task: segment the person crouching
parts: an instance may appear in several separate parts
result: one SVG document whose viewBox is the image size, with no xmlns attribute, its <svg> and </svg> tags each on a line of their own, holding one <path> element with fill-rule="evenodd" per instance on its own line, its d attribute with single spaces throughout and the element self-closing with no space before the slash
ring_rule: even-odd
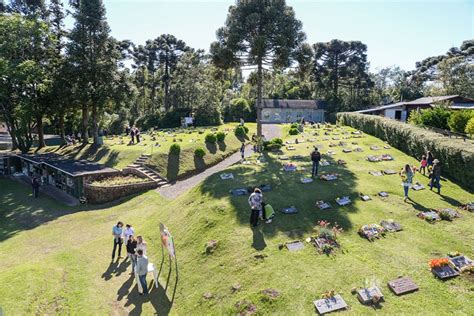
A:
<svg viewBox="0 0 474 316">
<path fill-rule="evenodd" d="M 250 196 L 248 200 L 249 204 L 251 208 L 250 224 L 254 227 L 258 226 L 258 220 L 259 214 L 262 210 L 263 196 L 262 192 L 259 188 L 255 188 L 253 193 Z"/>
</svg>

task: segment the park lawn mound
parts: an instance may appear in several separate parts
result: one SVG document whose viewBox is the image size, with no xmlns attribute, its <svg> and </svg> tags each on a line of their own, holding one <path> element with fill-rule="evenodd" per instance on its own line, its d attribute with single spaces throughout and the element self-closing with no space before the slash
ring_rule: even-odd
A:
<svg viewBox="0 0 474 316">
<path fill-rule="evenodd" d="M 160 150 L 153 149 L 151 158 L 147 161 L 146 165 L 155 170 L 168 180 L 172 181 L 198 173 L 209 167 L 218 163 L 239 150 L 243 141 L 248 143 L 251 135 L 255 133 L 256 125 L 251 123 L 247 123 L 249 130 L 247 138 L 239 138 L 234 135 L 234 130 L 237 125 L 236 123 L 229 123 L 221 126 L 217 129 L 205 132 L 189 134 L 182 138 L 175 137 L 182 141 L 172 142 L 164 142 Z M 209 143 L 205 143 L 205 136 L 209 133 L 217 133 L 222 132 L 226 133 L 224 141 L 218 141 L 213 144 Z M 172 144 L 177 144 L 181 146 L 181 151 L 179 155 L 169 155 L 169 149 Z M 197 148 L 202 148 L 205 152 L 204 157 L 196 157 L 194 153 Z"/>
<path fill-rule="evenodd" d="M 147 225 L 149 234 L 156 240 L 159 236 L 155 223 L 162 220 L 166 223 L 175 238 L 180 270 L 180 284 L 173 309 L 176 314 L 220 314 L 237 313 L 246 308 L 265 314 L 314 314 L 312 302 L 324 292 L 333 289 L 344 297 L 353 312 L 370 313 L 369 309 L 360 304 L 356 296 L 350 294 L 352 288 L 364 285 L 364 280 L 375 278 L 380 284 L 386 300 L 382 310 L 386 313 L 448 313 L 454 310 L 467 313 L 474 308 L 472 285 L 467 278 L 458 278 L 451 284 L 438 282 L 429 271 L 427 264 L 433 253 L 447 254 L 453 247 L 464 253 L 471 254 L 474 218 L 467 212 L 453 223 L 441 222 L 436 225 L 430 225 L 416 218 L 417 208 L 437 208 L 473 199 L 473 195 L 448 181 L 443 182 L 444 197 L 429 191 L 410 192 L 413 203 L 404 203 L 400 176 L 374 178 L 368 172 L 372 167 L 363 153 L 344 153 L 338 151 L 332 161 L 343 157 L 348 162 L 345 166 L 331 165 L 324 170 L 341 173 L 341 179 L 331 182 L 317 180 L 304 186 L 299 182 L 301 174 L 283 172 L 276 154 L 266 155 L 267 164 L 236 165 L 225 172 L 233 172 L 234 180 L 222 180 L 218 174 L 211 176 L 202 184 L 168 205 L 169 213 L 152 216 Z M 264 193 L 266 201 L 276 210 L 294 204 L 300 212 L 294 215 L 285 215 L 278 213 L 271 224 L 262 224 L 253 231 L 249 226 L 248 196 L 230 196 L 229 190 L 240 187 L 256 186 L 269 182 L 274 190 Z M 333 257 L 320 254 L 307 242 L 303 250 L 294 253 L 279 249 L 279 245 L 297 240 L 304 240 L 312 235 L 317 222 L 321 219 L 339 224 L 345 230 L 338 239 L 341 247 Z M 388 217 L 404 224 L 404 231 L 389 235 L 371 244 L 357 235 L 358 228 L 367 223 L 376 223 Z M 420 287 L 420 291 L 402 299 L 397 297 L 388 290 L 386 283 L 401 275 L 410 276 Z M 406 163 L 415 163 L 414 159 L 391 147 L 383 151 L 395 157 L 395 161 L 380 161 L 382 169 L 399 169 Z M 354 202 L 344 207 L 335 206 L 330 210 L 318 210 L 314 205 L 317 200 L 334 201 L 338 195 L 350 195 Z M 358 141 L 367 152 L 371 143 L 383 148 L 383 142 L 369 135 Z M 372 201 L 364 202 L 357 198 L 359 191 L 372 195 Z M 213 252 L 206 252 L 208 241 L 217 241 L 218 246 Z M 375 195 L 382 189 L 390 192 L 390 198 L 382 199 Z M 307 143 L 296 147 L 299 154 L 308 155 Z M 262 294 L 265 289 L 273 289 L 279 293 L 275 298 Z M 427 178 L 417 174 L 417 179 L 426 184 Z M 232 290 L 233 284 L 239 284 L 239 291 Z M 309 160 L 299 165 L 309 168 Z"/>
<path fill-rule="evenodd" d="M 24 188 L 11 181 L 0 179 L 1 216 L 11 219 L 0 222 L 3 239 L 0 245 L 0 284 L 9 284 L 13 279 L 16 286 L 0 287 L 3 310 L 23 314 L 39 313 L 92 314 L 133 314 L 216 315 L 255 311 L 259 314 L 315 314 L 313 301 L 319 299 L 322 293 L 333 290 L 342 296 L 352 311 L 358 314 L 376 313 L 373 309 L 363 306 L 350 289 L 363 287 L 366 279 L 377 281 L 385 299 L 381 312 L 388 314 L 448 314 L 454 311 L 468 315 L 474 308 L 474 294 L 471 281 L 464 275 L 443 283 L 434 277 L 427 266 L 430 259 L 458 251 L 472 258 L 474 217 L 468 211 L 460 211 L 462 216 L 453 222 L 441 221 L 432 225 L 415 217 L 420 210 L 450 208 L 474 200 L 474 196 L 450 181 L 443 181 L 442 197 L 428 190 L 409 192 L 413 202 L 404 204 L 400 176 L 372 177 L 373 164 L 365 159 L 370 146 L 376 144 L 383 149 L 383 142 L 369 135 L 357 140 L 365 152 L 344 153 L 339 149 L 334 156 L 322 156 L 332 163 L 321 168 L 321 172 L 341 174 L 336 181 L 316 181 L 302 185 L 299 179 L 308 172 L 311 160 L 298 161 L 298 166 L 307 170 L 288 173 L 283 171 L 277 153 L 265 154 L 265 163 L 255 163 L 255 157 L 249 158 L 250 164 L 236 165 L 225 171 L 234 175 L 234 179 L 222 180 L 217 173 L 186 194 L 170 202 L 152 191 L 136 196 L 119 205 L 81 206 L 64 215 L 64 208 L 43 197 L 34 201 L 26 195 Z M 127 264 L 109 265 L 111 247 L 110 228 L 119 220 L 134 224 L 135 231 L 147 239 L 150 262 L 160 265 L 161 257 L 159 222 L 166 224 L 174 238 L 179 269 L 179 280 L 174 302 L 170 304 L 176 276 L 172 271 L 166 295 L 165 290 L 169 265 L 166 259 L 160 277 L 161 288 L 154 289 L 145 301 L 139 297 Z M 273 190 L 264 193 L 265 200 L 277 211 L 294 204 L 299 214 L 285 215 L 277 212 L 272 224 L 262 224 L 253 231 L 249 226 L 248 196 L 230 196 L 229 189 L 270 184 Z M 314 228 L 320 220 L 336 223 L 344 230 L 338 237 L 339 248 L 332 256 L 319 253 L 306 239 L 314 235 Z M 388 218 L 403 224 L 404 230 L 369 243 L 357 234 L 358 227 L 368 223 L 377 223 Z M 397 298 L 386 286 L 387 282 L 402 275 L 410 278 L 420 287 L 418 292 Z M 414 159 L 392 148 L 381 152 L 392 155 L 396 160 L 377 162 L 379 170 L 398 170 L 406 163 L 415 163 Z M 305 246 L 301 251 L 290 252 L 280 245 L 297 240 L 303 241 Z M 294 154 L 308 156 L 311 149 L 307 143 L 297 145 Z M 340 208 L 334 201 L 339 196 L 349 196 L 354 203 Z M 330 201 L 333 208 L 321 211 L 314 205 L 318 200 Z M 42 221 L 21 221 L 28 214 L 33 217 L 43 214 Z M 360 191 L 373 199 L 365 202 L 358 198 Z M 321 141 L 321 136 L 313 136 L 325 149 L 330 141 Z M 417 174 L 415 180 L 426 184 L 427 178 Z M 376 195 L 381 191 L 388 191 L 389 197 L 381 198 Z M 29 255 L 28 262 L 18 257 L 17 253 Z M 347 165 L 336 165 L 338 159 L 346 159 Z M 207 250 L 209 243 L 218 245 L 211 251 Z M 28 282 L 34 282 L 39 286 L 31 287 Z"/>
</svg>

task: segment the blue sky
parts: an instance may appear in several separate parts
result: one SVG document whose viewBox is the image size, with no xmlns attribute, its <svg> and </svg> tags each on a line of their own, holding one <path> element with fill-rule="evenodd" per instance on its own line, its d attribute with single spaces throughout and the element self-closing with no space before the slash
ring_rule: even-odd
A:
<svg viewBox="0 0 474 316">
<path fill-rule="evenodd" d="M 430 56 L 444 54 L 451 46 L 459 46 L 463 40 L 474 38 L 474 0 L 416 1 L 401 0 L 397 1 L 313 0 L 287 0 L 287 4 L 293 6 L 297 16 L 302 22 L 309 43 L 328 41 L 335 38 L 346 40 L 359 40 L 368 45 L 368 58 L 371 64 L 371 69 L 392 65 L 398 65 L 407 70 L 414 69 L 415 62 Z M 211 42 L 215 40 L 215 30 L 224 24 L 229 5 L 233 4 L 234 0 L 104 0 L 107 11 L 107 15 L 113 36 L 119 39 L 129 39 L 136 43 L 141 43 L 165 33 L 170 33 L 183 40 L 191 47 L 208 50 Z"/>
</svg>

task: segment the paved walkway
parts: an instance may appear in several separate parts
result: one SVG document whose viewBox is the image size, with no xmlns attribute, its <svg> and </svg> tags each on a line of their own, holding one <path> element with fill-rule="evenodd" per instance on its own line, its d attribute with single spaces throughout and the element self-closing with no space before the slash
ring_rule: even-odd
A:
<svg viewBox="0 0 474 316">
<path fill-rule="evenodd" d="M 156 190 L 165 198 L 172 199 L 176 198 L 194 187 L 204 180 L 208 177 L 214 174 L 222 171 L 226 169 L 230 166 L 234 164 L 239 162 L 241 158 L 240 153 L 241 152 L 237 152 L 216 165 L 207 169 L 204 171 L 196 175 L 182 181 L 178 181 L 175 183 L 168 186 L 161 187 Z M 280 137 L 280 126 L 273 124 L 263 124 L 263 133 L 268 140 L 276 137 Z M 249 145 L 246 149 L 245 154 L 247 156 L 253 153 Z"/>
</svg>

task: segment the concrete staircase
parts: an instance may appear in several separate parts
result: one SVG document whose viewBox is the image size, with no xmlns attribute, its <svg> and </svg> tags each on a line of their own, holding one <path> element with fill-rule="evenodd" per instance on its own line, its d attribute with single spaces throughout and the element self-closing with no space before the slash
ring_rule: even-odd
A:
<svg viewBox="0 0 474 316">
<path fill-rule="evenodd" d="M 156 183 L 158 187 L 168 186 L 169 185 L 168 181 L 155 171 L 145 165 L 146 161 L 152 156 L 148 154 L 143 154 L 135 160 L 135 162 L 127 166 L 124 170 L 125 172 L 129 172 L 137 175 L 141 175 L 143 177 L 148 178 Z"/>
</svg>

